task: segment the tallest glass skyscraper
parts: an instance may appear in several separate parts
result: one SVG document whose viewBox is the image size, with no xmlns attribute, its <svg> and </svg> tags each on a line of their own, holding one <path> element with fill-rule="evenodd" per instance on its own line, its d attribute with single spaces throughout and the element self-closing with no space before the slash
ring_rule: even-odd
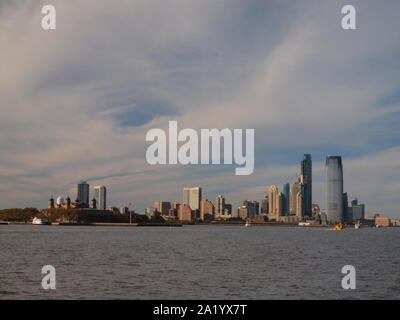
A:
<svg viewBox="0 0 400 320">
<path fill-rule="evenodd" d="M 311 155 L 309 154 L 304 154 L 304 158 L 301 162 L 301 173 L 303 177 L 304 191 L 304 206 L 303 204 L 304 215 L 309 216 L 313 215 L 312 214 L 312 164 Z"/>
<path fill-rule="evenodd" d="M 339 223 L 343 222 L 344 217 L 343 208 L 343 175 L 342 158 L 339 156 L 328 156 L 326 159 L 326 170 L 327 174 L 326 187 L 326 208 L 327 218 L 328 222 L 333 223 Z"/>
</svg>

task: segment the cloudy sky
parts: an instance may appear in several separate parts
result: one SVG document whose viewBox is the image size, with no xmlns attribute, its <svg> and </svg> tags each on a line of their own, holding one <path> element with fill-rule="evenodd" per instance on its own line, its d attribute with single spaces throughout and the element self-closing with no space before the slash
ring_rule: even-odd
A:
<svg viewBox="0 0 400 320">
<path fill-rule="evenodd" d="M 377 211 L 389 217 L 400 217 L 400 40 L 400 1 L 282 0 L 213 0 L 191 1 L 184 0 L 48 1 L 4 1 L 0 2 L 0 129 L 0 208 L 34 206 L 44 208 L 50 195 L 76 195 L 76 183 L 83 179 L 94 185 L 106 185 L 108 189 L 108 204 L 120 206 L 132 202 L 136 210 L 141 212 L 157 200 L 181 201 L 183 186 L 202 186 L 206 197 L 214 200 L 217 193 L 223 193 L 235 207 L 245 199 L 261 200 L 269 185 L 295 181 L 303 153 L 312 153 L 314 170 L 314 201 L 324 207 L 324 160 L 327 154 L 343 156 L 345 189 L 351 198 L 358 197 L 367 207 L 367 215 Z M 169 120 L 177 120 L 179 128 L 255 128 L 255 172 L 249 176 L 234 176 L 234 166 L 150 166 L 145 159 L 147 131 L 152 128 L 167 128 Z M 57 9 L 57 30 L 45 31 L 41 29 L 41 7 L 52 3 Z M 357 9 L 357 30 L 342 30 L 341 25 L 341 7 L 352 3 Z"/>
</svg>

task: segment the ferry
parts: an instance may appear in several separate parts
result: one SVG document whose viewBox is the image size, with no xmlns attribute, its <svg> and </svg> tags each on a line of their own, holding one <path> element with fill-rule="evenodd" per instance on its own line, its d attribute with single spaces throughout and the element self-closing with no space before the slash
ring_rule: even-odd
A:
<svg viewBox="0 0 400 320">
<path fill-rule="evenodd" d="M 51 222 L 43 221 L 42 219 L 38 218 L 35 217 L 32 222 L 33 225 L 51 225 Z"/>
<path fill-rule="evenodd" d="M 308 222 L 300 222 L 299 221 L 298 226 L 304 226 L 302 227 L 306 226 L 308 226 L 312 225 Z"/>
</svg>

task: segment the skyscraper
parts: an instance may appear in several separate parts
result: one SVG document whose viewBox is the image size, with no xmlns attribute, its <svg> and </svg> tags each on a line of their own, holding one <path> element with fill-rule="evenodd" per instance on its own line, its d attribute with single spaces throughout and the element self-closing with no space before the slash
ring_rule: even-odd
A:
<svg viewBox="0 0 400 320">
<path fill-rule="evenodd" d="M 327 174 L 326 189 L 326 207 L 327 219 L 329 223 L 339 223 L 343 222 L 343 175 L 342 158 L 339 156 L 328 156 L 326 159 L 326 170 Z"/>
<path fill-rule="evenodd" d="M 225 214 L 225 199 L 222 195 L 218 195 L 216 198 L 216 216 L 220 216 Z"/>
<path fill-rule="evenodd" d="M 261 213 L 263 214 L 267 214 L 269 212 L 268 207 L 269 203 L 268 196 L 267 194 L 261 201 Z"/>
<path fill-rule="evenodd" d="M 215 210 L 213 203 L 207 199 L 203 200 L 201 200 L 200 216 L 200 220 L 209 220 L 213 218 L 214 218 Z"/>
<path fill-rule="evenodd" d="M 89 184 L 85 181 L 83 181 L 77 185 L 77 200 L 81 203 L 86 204 L 84 205 L 89 206 Z"/>
<path fill-rule="evenodd" d="M 283 193 L 283 200 L 282 215 L 285 216 L 289 215 L 290 207 L 290 182 L 289 184 L 288 182 L 283 185 L 282 195 Z"/>
<path fill-rule="evenodd" d="M 278 187 L 275 185 L 271 185 L 268 191 L 269 207 L 269 213 L 272 214 L 276 214 L 276 210 L 277 204 L 276 206 L 276 201 L 278 194 Z"/>
<path fill-rule="evenodd" d="M 298 192 L 296 198 L 296 215 L 301 219 L 302 219 L 304 215 L 303 211 L 304 205 L 303 196 L 301 192 Z"/>
<path fill-rule="evenodd" d="M 283 215 L 284 197 L 283 193 L 281 192 L 279 192 L 276 197 L 276 206 L 275 210 L 276 216 L 280 216 Z M 277 220 L 278 222 L 278 219 Z"/>
<path fill-rule="evenodd" d="M 296 215 L 297 213 L 297 196 L 299 188 L 299 182 L 297 181 L 292 184 L 290 192 L 290 215 Z"/>
<path fill-rule="evenodd" d="M 200 202 L 202 199 L 202 189 L 199 187 L 193 187 L 191 188 L 184 188 L 183 191 L 183 204 L 190 206 L 191 210 L 200 210 Z"/>
<path fill-rule="evenodd" d="M 313 215 L 312 214 L 312 164 L 311 155 L 309 154 L 304 154 L 303 160 L 301 162 L 301 175 L 303 176 L 304 190 L 304 200 L 303 198 L 304 204 L 303 203 L 304 208 L 304 215 L 309 216 Z"/>
<path fill-rule="evenodd" d="M 99 210 L 106 210 L 106 187 L 104 186 L 95 186 L 94 189 L 94 197 L 96 201 L 96 208 Z"/>
</svg>

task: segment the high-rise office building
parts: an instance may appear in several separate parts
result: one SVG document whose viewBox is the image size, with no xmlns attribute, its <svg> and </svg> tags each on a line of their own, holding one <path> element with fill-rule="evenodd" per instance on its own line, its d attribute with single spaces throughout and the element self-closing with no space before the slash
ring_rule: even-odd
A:
<svg viewBox="0 0 400 320">
<path fill-rule="evenodd" d="M 282 211 L 282 215 L 285 216 L 289 215 L 290 211 L 290 182 L 289 184 L 288 182 L 283 185 L 282 195 L 283 193 L 283 202 Z"/>
<path fill-rule="evenodd" d="M 225 206 L 226 206 L 225 202 L 225 198 L 221 195 L 217 195 L 216 200 L 216 206 L 215 208 L 216 212 L 216 216 L 220 216 L 225 214 Z"/>
<path fill-rule="evenodd" d="M 237 217 L 242 218 L 240 219 L 246 220 L 246 219 L 251 217 L 251 208 L 247 206 L 242 206 L 237 209 Z"/>
<path fill-rule="evenodd" d="M 344 218 L 343 213 L 343 175 L 342 158 L 339 156 L 328 156 L 326 159 L 326 170 L 327 174 L 326 187 L 326 207 L 327 219 L 329 223 L 342 223 Z"/>
<path fill-rule="evenodd" d="M 263 214 L 267 214 L 269 212 L 268 208 L 269 204 L 268 195 L 266 195 L 261 201 L 261 213 Z"/>
<path fill-rule="evenodd" d="M 309 154 L 304 154 L 303 160 L 301 162 L 301 175 L 303 176 L 304 190 L 304 215 L 309 216 L 313 215 L 312 214 L 312 164 L 311 155 Z"/>
<path fill-rule="evenodd" d="M 284 197 L 282 192 L 279 192 L 276 197 L 276 205 L 275 212 L 277 216 L 281 216 L 283 215 Z"/>
<path fill-rule="evenodd" d="M 299 182 L 297 181 L 293 183 L 290 190 L 290 215 L 296 215 L 297 213 L 297 195 L 299 191 Z"/>
<path fill-rule="evenodd" d="M 104 186 L 95 186 L 94 189 L 94 197 L 96 200 L 96 208 L 99 210 L 106 210 L 106 187 Z"/>
<path fill-rule="evenodd" d="M 183 204 L 179 206 L 178 213 L 178 219 L 182 221 L 192 221 L 193 219 L 193 212 L 190 207 L 190 206 L 186 204 Z"/>
<path fill-rule="evenodd" d="M 81 203 L 86 204 L 84 205 L 89 206 L 89 184 L 85 181 L 83 181 L 77 185 L 77 200 Z"/>
<path fill-rule="evenodd" d="M 343 221 L 350 222 L 352 222 L 352 211 L 348 209 L 348 196 L 346 192 L 342 194 L 343 208 Z"/>
<path fill-rule="evenodd" d="M 215 211 L 215 209 L 213 203 L 207 199 L 203 200 L 201 200 L 200 216 L 200 220 L 210 220 L 214 217 Z"/>
<path fill-rule="evenodd" d="M 304 216 L 304 211 L 303 213 L 304 205 L 304 201 L 303 196 L 301 192 L 298 192 L 296 198 L 296 214 L 301 220 Z"/>
<path fill-rule="evenodd" d="M 163 216 L 167 216 L 169 215 L 169 211 L 171 208 L 171 203 L 166 201 L 156 201 L 158 202 L 154 202 L 153 207 L 155 209 Z"/>
<path fill-rule="evenodd" d="M 243 202 L 243 206 L 251 207 L 250 208 L 250 216 L 253 217 L 254 217 L 259 214 L 259 203 L 258 201 L 254 201 L 244 200 Z"/>
<path fill-rule="evenodd" d="M 357 197 L 351 201 L 351 203 L 352 217 L 352 221 L 357 222 L 355 221 L 360 221 L 364 220 L 365 216 L 365 206 L 364 204 L 360 204 L 359 205 Z"/>
<path fill-rule="evenodd" d="M 191 188 L 184 188 L 183 191 L 183 204 L 190 206 L 191 210 L 200 210 L 200 202 L 202 199 L 202 189 L 199 187 L 193 187 Z"/>
<path fill-rule="evenodd" d="M 278 194 L 278 187 L 275 185 L 271 185 L 268 191 L 269 207 L 269 213 L 272 214 L 276 214 L 277 212 L 276 207 L 276 201 Z"/>
</svg>

